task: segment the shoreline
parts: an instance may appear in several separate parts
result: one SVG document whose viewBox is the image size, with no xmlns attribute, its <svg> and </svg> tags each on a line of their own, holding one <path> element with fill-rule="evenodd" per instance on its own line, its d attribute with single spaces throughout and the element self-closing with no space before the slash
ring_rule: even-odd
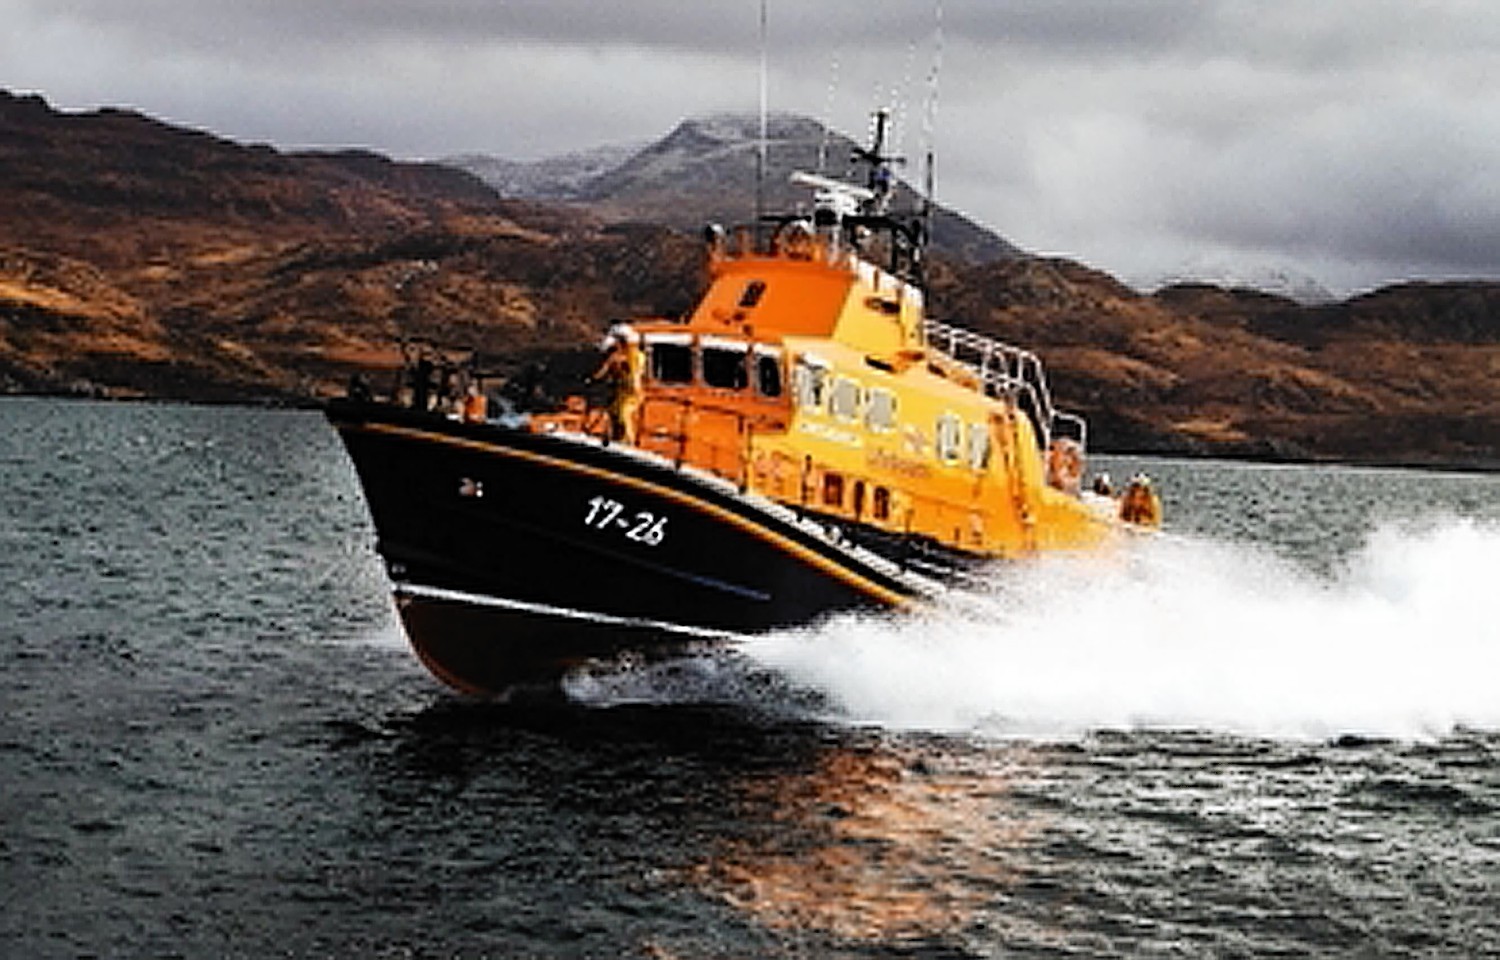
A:
<svg viewBox="0 0 1500 960">
<path fill-rule="evenodd" d="M 1269 466 L 1319 466 L 1364 469 L 1386 469 L 1471 475 L 1500 475 L 1500 459 L 1457 460 L 1426 457 L 1414 454 L 1404 456 L 1379 454 L 1366 457 L 1268 456 L 1230 449 L 1215 450 L 1157 449 L 1133 445 L 1112 448 L 1098 447 L 1090 450 L 1089 454 L 1110 457 L 1143 457 L 1189 461 L 1259 464 Z M 0 393 L 0 400 L 49 400 L 71 402 L 119 403 L 198 407 L 234 407 L 258 410 L 320 411 L 326 401 L 316 398 L 272 394 L 260 396 L 250 395 L 223 399 L 200 397 L 168 397 L 144 395 L 112 396 L 59 390 L 55 391 L 14 391 Z"/>
</svg>

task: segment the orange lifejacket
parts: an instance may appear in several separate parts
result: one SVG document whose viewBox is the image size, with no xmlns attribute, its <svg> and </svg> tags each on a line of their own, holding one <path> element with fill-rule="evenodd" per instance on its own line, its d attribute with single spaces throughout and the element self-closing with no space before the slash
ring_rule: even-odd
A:
<svg viewBox="0 0 1500 960">
<path fill-rule="evenodd" d="M 1127 486 L 1120 500 L 1119 517 L 1122 521 L 1146 527 L 1159 527 L 1161 522 L 1161 501 L 1152 489 L 1149 480 L 1141 479 L 1133 479 Z"/>
<path fill-rule="evenodd" d="M 470 423 L 483 423 L 487 418 L 487 398 L 481 393 L 476 391 L 469 394 L 464 398 L 462 416 L 464 421 Z"/>
</svg>

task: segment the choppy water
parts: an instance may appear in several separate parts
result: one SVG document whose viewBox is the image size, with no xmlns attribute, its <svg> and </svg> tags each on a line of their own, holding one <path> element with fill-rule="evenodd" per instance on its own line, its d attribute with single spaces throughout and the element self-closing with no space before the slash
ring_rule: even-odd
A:
<svg viewBox="0 0 1500 960">
<path fill-rule="evenodd" d="M 575 676 L 565 703 L 478 705 L 447 696 L 408 655 L 390 607 L 360 497 L 333 435 L 314 414 L 10 399 L 0 410 L 0 956 L 493 957 L 1500 956 L 1500 477 L 1173 462 L 1110 461 L 1116 475 L 1145 465 L 1166 488 L 1171 537 L 1116 556 L 996 572 L 993 587 L 916 620 L 848 619 L 755 641 L 738 654 Z"/>
</svg>

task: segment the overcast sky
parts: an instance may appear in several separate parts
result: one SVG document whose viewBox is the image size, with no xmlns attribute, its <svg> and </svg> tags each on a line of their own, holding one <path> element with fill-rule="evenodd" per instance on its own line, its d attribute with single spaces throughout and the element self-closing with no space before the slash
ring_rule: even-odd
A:
<svg viewBox="0 0 1500 960">
<path fill-rule="evenodd" d="M 772 109 L 810 114 L 861 138 L 870 109 L 885 101 L 905 123 L 900 145 L 914 156 L 936 145 L 939 198 L 1033 251 L 1070 256 L 1137 282 L 1194 265 L 1299 269 L 1343 294 L 1404 278 L 1500 277 L 1500 2 L 1474 0 L 769 0 L 769 92 Z M 475 151 L 525 160 L 602 143 L 651 140 L 688 115 L 758 106 L 758 0 L 0 0 L 0 87 L 41 93 L 64 109 L 121 104 L 238 140 L 290 146 L 365 146 L 408 159 Z M 938 61 L 936 112 L 928 109 L 930 73 Z"/>
</svg>

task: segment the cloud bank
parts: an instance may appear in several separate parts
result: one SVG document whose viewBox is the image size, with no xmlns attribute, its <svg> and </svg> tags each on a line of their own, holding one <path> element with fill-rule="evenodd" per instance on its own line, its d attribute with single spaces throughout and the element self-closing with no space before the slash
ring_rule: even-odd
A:
<svg viewBox="0 0 1500 960">
<path fill-rule="evenodd" d="M 848 0 L 793 4 L 769 3 L 769 88 L 774 108 L 810 114 L 857 135 L 874 105 L 894 104 L 907 153 L 936 145 L 942 198 L 1027 248 L 1071 256 L 1134 280 L 1204 261 L 1298 268 L 1345 292 L 1404 278 L 1500 277 L 1500 97 L 1496 97 L 1500 6 L 1463 0 L 1325 0 L 1317 4 L 1239 0 L 947 0 L 876 5 Z M 74 108 L 120 104 L 237 139 L 291 146 L 366 146 L 408 158 L 485 151 L 519 159 L 662 134 L 684 115 L 755 108 L 758 94 L 758 0 L 573 2 L 506 0 L 0 0 L 7 31 L 0 39 L 0 83 Z M 936 114 L 929 108 L 931 71 L 938 62 Z"/>
</svg>

